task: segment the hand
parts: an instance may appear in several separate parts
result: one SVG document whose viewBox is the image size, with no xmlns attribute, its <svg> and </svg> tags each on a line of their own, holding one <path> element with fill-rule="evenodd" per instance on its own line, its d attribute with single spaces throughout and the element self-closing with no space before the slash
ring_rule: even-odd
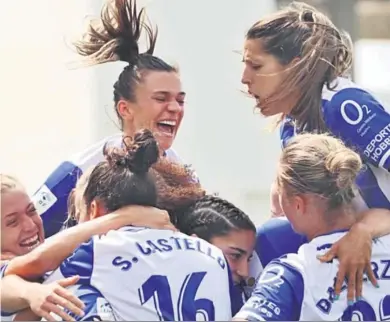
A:
<svg viewBox="0 0 390 322">
<path fill-rule="evenodd" d="M 8 261 L 14 258 L 15 257 L 16 257 L 13 253 L 9 252 L 2 252 L 1 255 L 1 261 Z"/>
<path fill-rule="evenodd" d="M 350 304 L 362 296 L 363 275 L 365 272 L 368 278 L 374 286 L 379 287 L 371 266 L 372 237 L 370 232 L 364 224 L 356 223 L 345 236 L 335 243 L 332 246 L 328 252 L 317 258 L 322 262 L 328 262 L 335 258 L 339 258 L 339 270 L 337 274 L 335 286 L 335 300 L 339 297 L 344 280 L 347 277 L 348 292 L 347 297 Z"/>
<path fill-rule="evenodd" d="M 66 287 L 73 285 L 79 280 L 79 276 L 72 276 L 74 277 L 67 278 L 48 284 L 39 284 L 33 283 L 32 289 L 27 290 L 26 298 L 33 313 L 38 316 L 42 317 L 48 321 L 57 321 L 50 313 L 54 313 L 66 321 L 70 321 L 74 320 L 63 310 L 65 309 L 79 316 L 85 315 L 83 311 L 84 307 L 84 303 L 71 293 Z"/>
<path fill-rule="evenodd" d="M 129 224 L 140 227 L 145 227 L 159 229 L 163 229 L 176 231 L 177 230 L 171 222 L 167 211 L 152 207 L 140 206 L 136 206 L 135 205 L 123 207 L 113 213 L 118 215 Z"/>
</svg>

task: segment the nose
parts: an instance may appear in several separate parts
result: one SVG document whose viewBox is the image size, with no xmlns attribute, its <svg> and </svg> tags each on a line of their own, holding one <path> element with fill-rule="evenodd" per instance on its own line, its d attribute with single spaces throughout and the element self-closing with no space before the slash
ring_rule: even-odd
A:
<svg viewBox="0 0 390 322">
<path fill-rule="evenodd" d="M 245 66 L 242 74 L 241 82 L 246 85 L 249 85 L 250 83 L 249 71 L 247 66 Z"/>
<path fill-rule="evenodd" d="M 171 101 L 170 101 L 168 105 L 168 111 L 172 112 L 173 113 L 177 113 L 181 111 L 183 107 L 175 100 Z"/>
<path fill-rule="evenodd" d="M 244 259 L 239 262 L 241 263 L 238 263 L 236 273 L 237 271 L 237 275 L 238 275 L 242 278 L 247 278 L 249 275 L 249 264 L 247 260 L 245 259 Z"/>
<path fill-rule="evenodd" d="M 30 216 L 26 215 L 24 217 L 23 215 L 22 227 L 23 231 L 28 232 L 34 232 L 32 231 L 37 230 L 36 224 L 34 222 L 31 218 Z"/>
</svg>

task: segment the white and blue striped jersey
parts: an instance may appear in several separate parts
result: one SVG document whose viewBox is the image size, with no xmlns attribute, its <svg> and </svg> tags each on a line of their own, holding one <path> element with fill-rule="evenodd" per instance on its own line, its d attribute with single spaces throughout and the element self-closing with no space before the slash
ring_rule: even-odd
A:
<svg viewBox="0 0 390 322">
<path fill-rule="evenodd" d="M 232 316 L 232 302 L 235 297 L 235 290 L 228 264 L 221 250 L 201 239 L 188 236 L 178 232 L 130 227 L 125 227 L 100 236 L 96 236 L 80 246 L 44 283 L 49 283 L 55 280 L 76 275 L 80 276 L 79 285 L 70 289 L 86 303 L 87 311 L 83 318 L 74 317 L 79 320 L 107 320 L 108 318 L 123 321 L 193 321 L 197 320 L 210 321 L 229 321 Z"/>
<path fill-rule="evenodd" d="M 327 89 L 323 90 L 322 108 L 324 120 L 330 132 L 335 136 L 341 139 L 344 143 L 358 152 L 366 164 L 365 168 L 358 177 L 356 183 L 359 189 L 359 193 L 353 202 L 358 210 L 370 208 L 381 208 L 390 209 L 390 113 L 371 94 L 360 88 L 349 79 L 339 78 L 335 89 L 331 91 Z M 280 129 L 280 136 L 283 148 L 289 139 L 297 133 L 292 119 L 287 117 Z"/>
<path fill-rule="evenodd" d="M 314 238 L 310 243 L 304 245 L 299 249 L 298 254 L 289 254 L 271 262 L 264 270 L 251 297 L 236 316 L 251 321 L 295 321 L 299 320 L 308 321 L 350 321 L 354 320 L 365 321 L 385 321 L 390 319 L 390 234 L 374 241 L 371 264 L 374 272 L 381 288 L 375 287 L 365 279 L 363 290 L 363 296 L 352 305 L 348 305 L 347 296 L 347 285 L 345 281 L 339 299 L 335 299 L 334 285 L 339 267 L 339 263 L 336 259 L 327 263 L 321 263 L 316 257 L 323 254 L 337 241 L 345 235 L 345 230 Z"/>
<path fill-rule="evenodd" d="M 249 263 L 249 277 L 246 282 L 246 286 L 244 287 L 245 297 L 249 298 L 254 289 L 257 282 L 263 270 L 271 261 L 289 253 L 297 253 L 300 247 L 308 241 L 306 237 L 295 232 L 292 227 L 291 224 L 286 217 L 271 218 L 257 229 L 255 248 Z"/>
<path fill-rule="evenodd" d="M 122 147 L 122 132 L 118 134 L 108 137 L 89 147 L 85 150 L 73 156 L 59 165 L 49 176 L 44 183 L 34 194 L 32 198 L 38 212 L 42 217 L 44 228 L 46 238 L 51 236 L 60 231 L 67 218 L 67 208 L 68 198 L 78 179 L 84 172 L 92 166 L 96 165 L 100 162 L 105 160 L 103 152 L 105 146 L 112 147 Z M 181 163 L 180 159 L 171 148 L 165 152 L 166 157 L 175 162 Z"/>
</svg>

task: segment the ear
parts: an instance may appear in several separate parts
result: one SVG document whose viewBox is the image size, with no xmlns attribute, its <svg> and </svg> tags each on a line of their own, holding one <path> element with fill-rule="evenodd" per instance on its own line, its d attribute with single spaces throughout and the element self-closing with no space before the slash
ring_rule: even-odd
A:
<svg viewBox="0 0 390 322">
<path fill-rule="evenodd" d="M 117 111 L 121 118 L 127 120 L 133 120 L 134 116 L 133 108 L 132 107 L 130 102 L 126 100 L 119 100 L 116 107 L 117 109 Z"/>
<path fill-rule="evenodd" d="M 97 218 L 98 218 L 106 214 L 106 211 L 102 203 L 96 200 L 93 200 L 90 205 L 89 216 L 89 217 L 91 220 Z"/>
<path fill-rule="evenodd" d="M 299 195 L 294 197 L 294 205 L 296 209 L 296 213 L 300 215 L 302 215 L 306 213 L 307 207 L 307 202 L 308 202 L 307 198 L 303 195 Z"/>
</svg>

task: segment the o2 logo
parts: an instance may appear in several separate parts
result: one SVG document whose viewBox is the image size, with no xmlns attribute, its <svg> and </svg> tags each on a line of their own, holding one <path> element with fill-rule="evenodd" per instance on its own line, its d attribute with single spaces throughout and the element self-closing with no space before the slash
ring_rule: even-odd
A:
<svg viewBox="0 0 390 322">
<path fill-rule="evenodd" d="M 365 114 L 367 115 L 371 113 L 371 111 L 368 107 L 367 105 L 359 105 L 356 101 L 352 100 L 345 100 L 341 105 L 341 114 L 343 118 L 348 124 L 352 125 L 356 125 L 360 123 L 363 119 Z M 346 110 L 346 109 L 348 105 L 353 107 L 356 111 L 357 113 L 357 117 L 355 118 L 354 119 L 347 115 Z"/>
<path fill-rule="evenodd" d="M 378 315 L 377 317 L 373 307 L 367 302 L 363 300 L 357 302 L 353 305 L 349 307 L 345 310 L 343 315 L 339 321 L 390 321 L 390 294 L 387 295 L 379 301 Z"/>
<path fill-rule="evenodd" d="M 284 269 L 283 266 L 277 265 L 270 265 L 261 275 L 257 282 L 258 286 L 259 285 L 261 284 L 264 288 L 268 288 L 272 289 L 276 287 L 276 288 L 280 288 L 283 283 L 284 285 L 283 277 L 284 273 Z"/>
</svg>

